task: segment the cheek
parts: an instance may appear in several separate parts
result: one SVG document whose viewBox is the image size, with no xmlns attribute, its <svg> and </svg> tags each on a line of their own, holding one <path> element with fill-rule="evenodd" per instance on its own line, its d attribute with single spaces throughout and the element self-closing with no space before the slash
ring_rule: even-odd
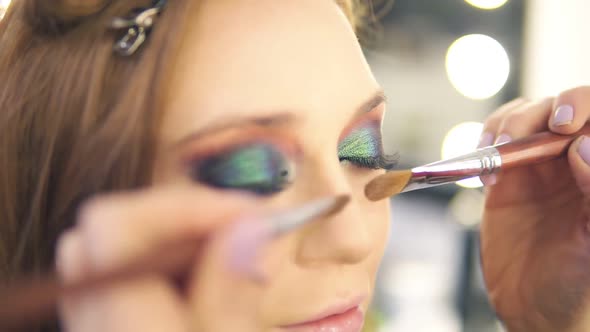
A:
<svg viewBox="0 0 590 332">
<path fill-rule="evenodd" d="M 369 303 L 374 295 L 376 280 L 380 265 L 382 261 L 389 237 L 391 220 L 390 211 L 390 205 L 389 200 L 385 200 L 377 202 L 371 202 L 365 199 L 362 204 L 362 210 L 365 216 L 366 225 L 372 244 L 371 253 L 365 262 L 365 270 L 370 279 L 372 284 Z"/>
<path fill-rule="evenodd" d="M 385 250 L 389 237 L 391 220 L 390 207 L 390 203 L 388 199 L 375 202 L 369 201 L 364 194 L 364 189 L 366 184 L 375 177 L 386 172 L 381 170 L 369 171 L 352 167 L 347 171 L 351 185 L 354 190 L 355 199 L 359 202 L 363 220 L 364 220 L 366 229 L 371 239 L 372 246 L 371 251 L 371 255 L 367 261 L 370 272 L 374 275 L 377 271 Z"/>
<path fill-rule="evenodd" d="M 366 202 L 363 207 L 363 211 L 366 211 L 367 219 L 368 223 L 367 228 L 369 233 L 370 233 L 373 245 L 371 256 L 369 259 L 371 273 L 376 274 L 380 263 L 383 257 L 387 243 L 389 238 L 391 223 L 390 207 L 389 200 L 385 200 L 377 202 Z"/>
<path fill-rule="evenodd" d="M 262 296 L 260 286 L 249 279 L 241 278 L 229 270 L 226 262 L 226 255 L 227 234 L 222 234 L 214 237 L 204 246 L 199 262 L 195 262 L 195 268 L 191 274 L 188 289 L 191 325 L 197 331 L 259 331 L 263 330 L 259 312 L 260 300 Z"/>
</svg>

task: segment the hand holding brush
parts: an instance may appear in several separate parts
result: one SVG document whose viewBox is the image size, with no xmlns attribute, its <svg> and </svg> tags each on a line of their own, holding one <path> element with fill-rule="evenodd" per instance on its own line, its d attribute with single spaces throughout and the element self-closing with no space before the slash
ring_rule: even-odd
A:
<svg viewBox="0 0 590 332">
<path fill-rule="evenodd" d="M 480 144 L 482 149 L 472 154 L 408 170 L 389 173 L 374 180 L 366 187 L 366 194 L 370 199 L 377 200 L 409 190 L 426 188 L 474 176 L 481 176 L 487 185 L 485 206 L 480 232 L 481 257 L 483 273 L 491 303 L 509 332 L 521 332 L 590 331 L 590 204 L 590 137 L 590 124 L 590 87 L 580 87 L 537 102 L 520 99 L 507 104 L 491 115 L 486 122 Z"/>
</svg>

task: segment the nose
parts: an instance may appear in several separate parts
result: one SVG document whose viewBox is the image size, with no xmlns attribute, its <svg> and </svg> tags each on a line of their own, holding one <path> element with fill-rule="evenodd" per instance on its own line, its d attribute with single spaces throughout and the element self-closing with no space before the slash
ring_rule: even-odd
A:
<svg viewBox="0 0 590 332">
<path fill-rule="evenodd" d="M 367 220 L 363 220 L 358 200 L 353 197 L 348 204 L 315 222 L 302 232 L 299 237 L 296 255 L 296 261 L 299 266 L 312 266 L 332 264 L 338 265 L 359 263 L 369 256 L 371 249 L 371 240 L 366 224 Z"/>
</svg>

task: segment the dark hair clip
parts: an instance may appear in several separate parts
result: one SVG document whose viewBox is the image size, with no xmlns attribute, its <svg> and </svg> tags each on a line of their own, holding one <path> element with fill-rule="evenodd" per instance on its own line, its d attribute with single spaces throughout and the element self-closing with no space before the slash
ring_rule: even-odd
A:
<svg viewBox="0 0 590 332">
<path fill-rule="evenodd" d="M 129 56 L 134 54 L 146 40 L 154 24 L 157 17 L 162 11 L 167 1 L 168 0 L 154 0 L 152 6 L 147 8 L 134 9 L 131 14 L 126 18 L 122 18 L 118 17 L 113 20 L 110 25 L 111 29 L 119 30 L 126 29 L 125 35 L 115 43 L 114 48 L 115 52 L 123 56 Z"/>
</svg>

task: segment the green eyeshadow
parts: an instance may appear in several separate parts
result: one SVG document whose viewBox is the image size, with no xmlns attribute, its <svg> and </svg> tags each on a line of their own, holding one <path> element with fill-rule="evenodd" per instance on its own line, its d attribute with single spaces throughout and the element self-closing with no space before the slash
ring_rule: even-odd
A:
<svg viewBox="0 0 590 332">
<path fill-rule="evenodd" d="M 347 161 L 361 167 L 375 169 L 390 169 L 395 165 L 394 159 L 384 155 L 383 150 L 380 128 L 373 123 L 366 123 L 350 132 L 338 145 L 338 156 L 340 161 Z"/>
<path fill-rule="evenodd" d="M 259 194 L 270 194 L 280 191 L 290 184 L 294 175 L 294 167 L 285 154 L 272 144 L 264 143 L 255 143 L 248 145 L 242 146 L 198 162 L 193 168 L 193 176 L 199 181 L 215 187 L 231 189 L 246 190 Z"/>
</svg>

